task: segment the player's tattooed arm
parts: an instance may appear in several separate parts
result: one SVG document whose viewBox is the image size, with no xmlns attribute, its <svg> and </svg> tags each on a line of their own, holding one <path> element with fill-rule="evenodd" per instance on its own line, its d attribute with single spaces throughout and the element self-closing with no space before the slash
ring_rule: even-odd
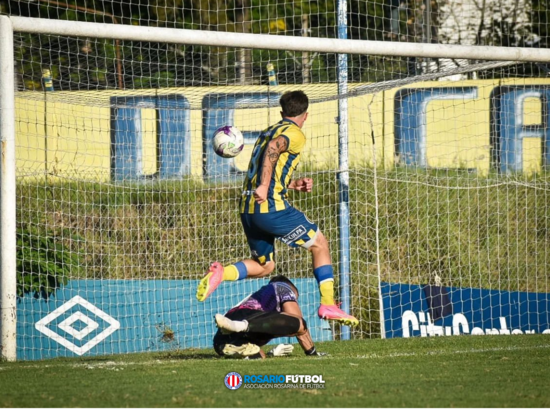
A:
<svg viewBox="0 0 550 409">
<path fill-rule="evenodd" d="M 264 155 L 262 166 L 262 170 L 260 175 L 261 185 L 255 190 L 254 195 L 256 201 L 259 205 L 266 200 L 270 182 L 273 174 L 273 171 L 280 156 L 280 154 L 286 151 L 288 147 L 288 140 L 283 137 L 278 137 L 269 142 Z"/>
<path fill-rule="evenodd" d="M 286 151 L 288 147 L 288 143 L 287 139 L 282 137 L 278 137 L 270 142 L 268 145 L 266 155 L 267 159 L 271 162 L 274 167 L 279 158 L 280 154 Z"/>
</svg>

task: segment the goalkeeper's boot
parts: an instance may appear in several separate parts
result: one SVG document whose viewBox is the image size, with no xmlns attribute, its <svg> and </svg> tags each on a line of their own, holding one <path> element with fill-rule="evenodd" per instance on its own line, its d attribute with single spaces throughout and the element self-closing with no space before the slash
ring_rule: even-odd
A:
<svg viewBox="0 0 550 409">
<path fill-rule="evenodd" d="M 242 358 L 255 359 L 260 353 L 260 347 L 251 343 L 247 343 L 242 345 L 238 346 L 230 344 L 226 344 L 222 351 L 223 351 L 224 356 L 235 358 Z"/>
<path fill-rule="evenodd" d="M 354 326 L 358 325 L 359 321 L 353 316 L 348 314 L 343 311 L 336 305 L 327 305 L 321 304 L 318 310 L 318 314 L 321 319 L 336 321 L 344 325 L 350 326 Z"/>
<path fill-rule="evenodd" d="M 197 288 L 196 298 L 200 301 L 205 301 L 208 296 L 214 292 L 219 285 L 223 280 L 223 266 L 219 262 L 215 262 L 210 265 L 208 273 L 205 276 L 200 282 Z"/>
<path fill-rule="evenodd" d="M 240 321 L 241 320 L 232 320 L 228 318 L 221 314 L 216 314 L 215 319 L 217 327 L 221 330 L 222 334 L 225 334 L 239 332 L 244 332 L 248 330 L 248 321 L 244 320 Z"/>
</svg>

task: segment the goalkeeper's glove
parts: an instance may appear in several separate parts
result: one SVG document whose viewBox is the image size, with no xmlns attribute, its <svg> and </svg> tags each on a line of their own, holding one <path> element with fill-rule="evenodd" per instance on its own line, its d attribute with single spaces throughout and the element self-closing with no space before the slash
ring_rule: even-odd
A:
<svg viewBox="0 0 550 409">
<path fill-rule="evenodd" d="M 292 354 L 294 347 L 292 344 L 279 344 L 271 350 L 268 353 L 269 356 L 278 357 L 283 356 L 287 356 Z"/>
<path fill-rule="evenodd" d="M 322 352 L 318 352 L 315 347 L 312 347 L 312 348 L 306 351 L 305 352 L 306 356 L 326 356 L 329 354 Z"/>
</svg>

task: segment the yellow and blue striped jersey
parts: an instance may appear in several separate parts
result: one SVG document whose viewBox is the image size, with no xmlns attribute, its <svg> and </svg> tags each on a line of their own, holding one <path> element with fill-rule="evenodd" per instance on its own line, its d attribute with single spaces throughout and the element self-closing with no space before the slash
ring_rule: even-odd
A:
<svg viewBox="0 0 550 409">
<path fill-rule="evenodd" d="M 287 187 L 292 179 L 292 175 L 300 160 L 300 154 L 305 145 L 306 139 L 300 127 L 290 120 L 285 119 L 271 126 L 262 132 L 255 144 L 244 183 L 240 206 L 240 213 L 269 213 L 283 210 L 291 206 L 286 199 Z M 279 137 L 286 138 L 288 143 L 287 151 L 281 153 L 274 168 L 266 201 L 260 204 L 256 203 L 252 192 L 261 184 L 260 178 L 266 147 L 270 141 Z"/>
</svg>

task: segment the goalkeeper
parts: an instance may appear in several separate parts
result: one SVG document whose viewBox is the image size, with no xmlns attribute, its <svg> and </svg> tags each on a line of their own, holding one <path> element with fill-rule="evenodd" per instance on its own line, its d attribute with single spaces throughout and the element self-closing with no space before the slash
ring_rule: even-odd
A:
<svg viewBox="0 0 550 409">
<path fill-rule="evenodd" d="M 222 281 L 233 281 L 267 276 L 275 270 L 274 244 L 275 238 L 292 247 L 302 247 L 312 254 L 313 273 L 319 285 L 321 304 L 318 310 L 319 318 L 337 321 L 345 325 L 358 325 L 358 320 L 339 308 L 334 299 L 334 276 L 328 242 L 316 224 L 311 221 L 300 211 L 291 205 L 287 199 L 287 192 L 291 190 L 308 193 L 312 191 L 313 181 L 310 177 L 292 180 L 293 173 L 299 163 L 306 141 L 302 128 L 308 116 L 309 99 L 303 91 L 285 92 L 280 99 L 282 120 L 263 131 L 257 140 L 252 153 L 245 179 L 240 204 L 241 222 L 253 257 L 223 267 L 219 262 L 212 263 L 206 275 L 199 283 L 196 296 L 199 301 L 205 301 L 209 295 L 213 293 Z"/>
<path fill-rule="evenodd" d="M 214 350 L 220 355 L 225 356 L 243 358 L 265 358 L 265 354 L 259 348 L 273 339 L 280 337 L 295 336 L 307 356 L 319 356 L 324 354 L 317 352 L 297 301 L 299 294 L 294 284 L 286 276 L 278 275 L 270 280 L 268 284 L 262 287 L 224 315 L 216 314 L 215 320 L 219 329 L 215 335 L 213 341 Z M 281 356 L 291 354 L 294 346 L 288 344 L 281 344 L 269 352 L 275 356 Z"/>
</svg>

